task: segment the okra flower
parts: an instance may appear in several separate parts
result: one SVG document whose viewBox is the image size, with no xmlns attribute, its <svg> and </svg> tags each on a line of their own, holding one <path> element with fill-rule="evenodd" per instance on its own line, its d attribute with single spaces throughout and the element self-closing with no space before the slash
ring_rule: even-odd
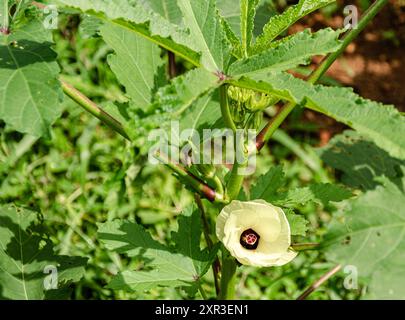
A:
<svg viewBox="0 0 405 320">
<path fill-rule="evenodd" d="M 290 227 L 287 219 L 282 209 L 271 204 L 263 200 L 258 200 L 243 202 L 235 200 L 223 208 L 217 219 L 216 228 L 216 233 L 219 239 L 234 257 L 242 264 L 262 267 L 273 266 L 281 266 L 291 261 L 298 254 L 294 250 L 290 249 L 291 242 Z"/>
</svg>

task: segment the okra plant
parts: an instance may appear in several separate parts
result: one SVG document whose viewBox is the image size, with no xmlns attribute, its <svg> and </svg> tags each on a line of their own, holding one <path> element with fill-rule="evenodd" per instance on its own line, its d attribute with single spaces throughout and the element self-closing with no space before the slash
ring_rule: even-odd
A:
<svg viewBox="0 0 405 320">
<path fill-rule="evenodd" d="M 305 30 L 288 36 L 286 30 L 300 19 L 334 2 L 330 0 L 301 0 L 281 13 L 268 12 L 271 0 L 51 0 L 46 3 L 23 0 L 1 0 L 0 77 L 0 119 L 11 129 L 35 137 L 49 136 L 52 124 L 62 115 L 62 99 L 71 99 L 121 136 L 123 143 L 139 158 L 167 167 L 196 200 L 178 216 L 178 230 L 172 233 L 166 244 L 156 240 L 134 218 L 110 220 L 98 226 L 98 238 L 107 250 L 144 262 L 144 268 L 120 270 L 107 285 L 114 290 L 147 291 L 159 286 L 177 288 L 196 298 L 234 299 L 239 277 L 238 270 L 246 265 L 258 268 L 279 268 L 298 259 L 301 250 L 321 250 L 336 272 L 351 266 L 366 285 L 366 296 L 377 298 L 405 298 L 403 259 L 405 255 L 404 165 L 405 153 L 405 123 L 403 115 L 393 107 L 361 98 L 350 88 L 329 86 L 317 83 L 330 66 L 385 5 L 388 0 L 376 0 L 362 16 L 356 26 L 344 26 L 340 29 Z M 7 203 L 0 207 L 0 295 L 6 298 L 50 298 L 63 294 L 64 286 L 81 278 L 86 269 L 86 258 L 59 256 L 48 238 L 38 229 L 41 223 L 36 213 Z M 255 182 L 250 184 L 250 177 L 255 171 L 255 157 L 280 130 L 281 125 L 292 111 L 299 108 L 307 108 L 332 118 L 352 128 L 332 139 L 327 146 L 319 150 L 328 165 L 342 172 L 348 187 L 326 182 L 289 189 L 285 187 L 285 175 L 281 166 L 272 167 Z M 92 37 L 101 37 L 111 50 L 106 61 L 123 89 L 124 101 L 109 101 L 101 107 L 80 92 L 61 71 L 53 45 L 53 36 L 57 31 L 57 15 L 80 17 L 83 29 Z M 321 206 L 333 202 L 340 209 L 320 242 L 310 242 L 306 218 L 297 209 L 310 201 Z M 44 267 L 51 264 L 59 267 L 58 286 L 46 291 L 43 287 Z M 325 56 L 305 80 L 296 76 L 296 68 L 311 65 L 313 56 Z M 20 241 L 13 239 L 16 232 L 20 234 Z"/>
</svg>

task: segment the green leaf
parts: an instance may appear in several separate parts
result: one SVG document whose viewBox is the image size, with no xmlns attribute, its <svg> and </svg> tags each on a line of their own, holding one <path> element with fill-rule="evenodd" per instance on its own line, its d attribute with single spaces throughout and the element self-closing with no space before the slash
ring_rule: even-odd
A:
<svg viewBox="0 0 405 320">
<path fill-rule="evenodd" d="M 257 54 L 267 49 L 270 43 L 279 35 L 285 31 L 293 24 L 303 17 L 316 10 L 334 2 L 334 0 L 300 0 L 298 4 L 290 7 L 281 14 L 271 17 L 268 23 L 264 26 L 262 35 L 258 37 L 255 44 L 252 48 L 250 52 L 251 55 Z"/>
<path fill-rule="evenodd" d="M 320 184 L 312 184 L 306 187 L 296 188 L 290 189 L 284 192 L 280 192 L 270 195 L 266 200 L 276 205 L 281 205 L 287 207 L 293 207 L 306 204 L 304 203 L 313 202 L 325 205 L 330 201 L 337 202 L 350 198 L 353 194 L 348 190 L 339 186 L 331 184 Z"/>
<path fill-rule="evenodd" d="M 241 59 L 243 56 L 243 52 L 241 42 L 232 29 L 232 27 L 230 26 L 228 21 L 222 17 L 221 18 L 221 23 L 227 38 L 230 43 L 232 47 L 232 52 L 231 52 L 236 58 Z"/>
<path fill-rule="evenodd" d="M 275 4 L 273 0 L 260 0 L 257 8 L 256 9 L 256 13 L 254 27 L 254 33 L 255 37 L 258 37 L 262 32 L 264 27 L 271 17 L 278 14 L 278 12 L 276 6 L 276 2 Z"/>
<path fill-rule="evenodd" d="M 373 189 L 377 186 L 382 184 L 377 178 L 384 176 L 392 182 L 395 183 L 400 166 L 405 166 L 405 162 L 391 157 L 387 152 L 378 147 L 371 141 L 366 140 L 355 131 L 348 130 L 341 134 L 336 136 L 330 141 L 326 147 L 318 150 L 322 160 L 328 165 L 342 173 L 340 180 L 345 184 L 351 187 L 367 190 Z"/>
<path fill-rule="evenodd" d="M 137 107 L 142 108 L 146 108 L 151 103 L 153 94 L 156 90 L 155 80 L 159 70 L 165 63 L 160 57 L 161 52 L 158 46 L 136 34 L 128 30 L 110 23 L 105 23 L 101 29 L 101 35 L 108 45 L 113 48 L 115 54 L 108 56 L 108 63 L 120 82 L 124 85 L 127 93 Z"/>
<path fill-rule="evenodd" d="M 56 54 L 51 48 L 51 32 L 45 29 L 40 21 L 34 20 L 18 29 L 11 35 L 4 38 L 6 43 L 0 44 L 0 119 L 4 120 L 12 129 L 38 137 L 49 134 L 49 128 L 60 115 L 62 111 L 60 105 L 62 94 L 60 84 L 57 79 L 60 70 L 56 61 Z"/>
<path fill-rule="evenodd" d="M 169 21 L 174 24 L 179 25 L 181 22 L 182 18 L 182 14 L 175 0 L 139 0 L 146 6 L 147 6 L 153 10 L 153 11 L 158 13 L 168 21 Z"/>
<path fill-rule="evenodd" d="M 150 106 L 145 110 L 137 110 L 135 107 L 130 109 L 138 113 L 132 116 L 130 120 L 126 124 L 127 130 L 133 141 L 140 140 L 140 144 L 144 146 L 143 150 L 147 151 L 149 145 L 145 141 L 151 130 L 156 128 L 167 129 L 170 133 L 171 120 L 179 120 L 182 129 L 190 128 L 190 124 L 194 123 L 198 126 L 198 119 L 201 115 L 196 108 L 202 107 L 203 112 L 205 108 L 205 104 L 209 104 L 211 112 L 213 110 L 212 105 L 209 100 L 201 101 L 206 97 L 211 97 L 214 89 L 219 85 L 218 78 L 213 74 L 205 69 L 199 68 L 190 71 L 173 79 L 170 84 L 162 87 L 154 94 L 154 100 Z M 199 116 L 192 120 L 187 124 L 181 119 L 191 113 Z M 171 142 L 179 145 L 179 140 L 170 138 Z M 213 115 L 217 114 L 215 109 Z"/>
<path fill-rule="evenodd" d="M 219 86 L 218 78 L 212 73 L 202 68 L 198 68 L 190 71 L 183 75 L 177 77 L 172 80 L 170 84 L 159 89 L 155 96 L 155 100 L 150 108 L 153 110 L 160 110 L 169 114 L 173 118 L 178 117 L 203 95 L 215 88 Z"/>
<path fill-rule="evenodd" d="M 335 51 L 339 48 L 339 44 L 338 37 L 341 32 L 327 28 L 312 34 L 308 29 L 295 35 L 275 48 L 270 49 L 264 52 L 246 59 L 238 61 L 231 65 L 228 72 L 232 76 L 240 76 L 244 75 L 253 77 L 270 72 L 275 72 L 287 70 L 303 64 L 309 64 L 313 55 L 323 55 Z"/>
<path fill-rule="evenodd" d="M 206 250 L 200 251 L 201 224 L 198 212 L 191 209 L 184 212 L 184 215 L 179 218 L 179 229 L 172 237 L 175 244 L 175 247 L 168 247 L 152 239 L 150 235 L 140 226 L 133 222 L 121 220 L 117 220 L 105 223 L 99 226 L 99 237 L 109 250 L 127 254 L 130 257 L 136 257 L 143 260 L 151 270 L 147 271 L 142 270 L 138 271 L 127 270 L 115 276 L 108 286 L 113 289 L 136 290 L 147 290 L 159 286 L 182 287 L 193 287 L 197 286 L 202 276 L 206 273 L 214 258 L 215 258 L 216 250 L 210 253 Z"/>
<path fill-rule="evenodd" d="M 106 21 L 110 21 L 117 25 L 134 32 L 168 50 L 178 55 L 197 66 L 200 66 L 200 56 L 197 51 L 199 47 L 191 37 L 189 32 L 178 25 L 172 23 L 164 18 L 161 13 L 154 11 L 157 7 L 145 4 L 145 2 L 124 0 L 55 0 L 53 2 L 65 7 L 77 9 Z"/>
<path fill-rule="evenodd" d="M 224 69 L 227 65 L 229 58 L 230 47 L 225 33 L 222 26 L 220 17 L 219 17 L 215 3 L 215 0 L 208 0 L 204 1 L 198 0 L 178 0 L 178 4 L 183 14 L 184 23 L 189 29 L 191 38 L 193 39 L 193 47 L 202 54 L 201 64 L 211 72 L 224 71 Z"/>
<path fill-rule="evenodd" d="M 43 229 L 35 212 L 15 207 L 14 205 L 5 205 L 0 207 L 0 280 L 1 286 L 0 299 L 25 300 L 35 300 L 49 298 L 66 298 L 69 293 L 68 286 L 71 282 L 79 281 L 83 275 L 85 270 L 86 258 L 75 257 L 59 256 L 54 253 L 52 242 L 43 234 Z M 50 267 L 55 267 L 57 278 L 55 278 L 57 289 L 45 290 L 44 282 L 49 276 Z"/>
<path fill-rule="evenodd" d="M 193 206 L 190 206 L 183 211 L 181 216 L 178 219 L 178 231 L 172 234 L 172 241 L 174 242 L 176 251 L 184 256 L 191 258 L 194 265 L 194 273 L 198 275 L 198 279 L 207 272 L 215 257 L 217 251 L 217 247 L 210 253 L 206 250 L 200 251 L 200 241 L 202 230 L 201 217 L 198 210 Z M 197 280 L 196 276 L 194 280 Z"/>
<path fill-rule="evenodd" d="M 235 4 L 236 0 L 217 0 L 217 5 L 219 12 L 221 16 L 226 22 L 230 29 L 237 37 L 239 40 L 241 37 L 240 31 L 241 29 L 240 24 L 241 8 L 239 4 Z"/>
<path fill-rule="evenodd" d="M 285 207 L 295 207 L 312 201 L 324 205 L 331 201 L 339 202 L 352 196 L 352 193 L 346 189 L 336 185 L 330 184 L 314 184 L 304 187 L 289 189 L 286 191 L 281 189 L 284 182 L 284 174 L 281 166 L 273 167 L 265 174 L 259 177 L 258 182 L 251 188 L 251 199 L 263 199 L 275 205 Z"/>
<path fill-rule="evenodd" d="M 217 92 L 212 92 L 205 95 L 200 98 L 190 107 L 189 111 L 183 114 L 180 120 L 180 133 L 187 129 L 192 130 L 200 134 L 200 137 L 202 137 L 204 129 L 209 129 L 222 128 L 221 113 L 219 101 L 219 97 Z"/>
<path fill-rule="evenodd" d="M 256 11 L 256 7 L 258 4 L 259 0 L 240 0 L 241 14 L 240 18 L 241 22 L 241 31 L 242 49 L 244 56 L 248 56 L 248 51 L 250 48 L 253 38 L 254 23 Z"/>
<path fill-rule="evenodd" d="M 304 236 L 305 236 L 308 229 L 307 224 L 308 226 L 308 221 L 306 220 L 304 216 L 296 214 L 295 214 L 293 210 L 289 209 L 283 211 L 285 212 L 285 213 L 290 226 L 290 229 L 291 235 Z"/>
<path fill-rule="evenodd" d="M 103 23 L 101 20 L 96 17 L 89 15 L 85 14 L 81 14 L 81 21 L 79 27 L 79 34 L 85 39 L 92 38 L 90 37 L 94 37 L 99 33 L 101 26 L 102 28 Z"/>
<path fill-rule="evenodd" d="M 217 6 L 221 15 L 236 36 L 239 41 L 241 38 L 241 5 L 235 5 L 235 0 L 217 0 Z M 255 9 L 256 13 L 254 21 L 254 35 L 256 36 L 260 34 L 264 26 L 272 15 L 277 14 L 273 4 L 271 0 L 259 0 L 256 10 Z"/>
<path fill-rule="evenodd" d="M 400 182 L 400 187 L 385 178 L 382 181 L 385 186 L 379 186 L 374 190 L 367 192 L 356 199 L 349 202 L 347 207 L 337 219 L 332 224 L 323 244 L 328 260 L 339 263 L 345 266 L 349 265 L 356 268 L 358 276 L 368 282 L 367 292 L 369 298 L 380 299 L 405 299 L 404 269 L 403 264 L 405 253 L 405 214 L 404 205 L 405 201 L 404 186 L 404 177 Z"/>
<path fill-rule="evenodd" d="M 284 181 L 284 174 L 282 166 L 277 166 L 269 169 L 267 173 L 259 177 L 255 185 L 253 185 L 250 192 L 252 200 L 257 199 L 265 199 L 269 197 L 273 194 L 283 185 Z"/>
<path fill-rule="evenodd" d="M 309 83 L 285 73 L 275 74 L 268 73 L 267 75 L 256 75 L 253 79 L 243 78 L 237 81 L 230 81 L 232 84 L 246 88 L 272 94 L 278 98 L 288 100 L 327 115 L 351 127 L 367 138 L 372 140 L 379 147 L 385 150 L 392 156 L 401 159 L 405 159 L 405 138 L 405 119 L 396 108 L 362 98 L 353 92 L 352 88 L 333 87 L 329 87 L 318 85 L 313 85 Z"/>
</svg>

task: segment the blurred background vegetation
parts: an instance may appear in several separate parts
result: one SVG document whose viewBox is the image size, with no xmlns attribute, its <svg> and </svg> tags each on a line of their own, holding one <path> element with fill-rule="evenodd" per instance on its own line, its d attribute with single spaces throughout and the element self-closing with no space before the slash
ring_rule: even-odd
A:
<svg viewBox="0 0 405 320">
<path fill-rule="evenodd" d="M 50 236 L 60 254 L 76 255 L 89 258 L 84 279 L 73 286 L 71 299 L 173 299 L 188 298 L 186 292 L 164 288 L 157 288 L 147 293 L 132 293 L 113 291 L 104 287 L 112 275 L 129 264 L 134 269 L 143 267 L 126 258 L 105 249 L 96 237 L 97 223 L 116 218 L 132 218 L 142 224 L 159 240 L 164 242 L 171 231 L 177 228 L 176 217 L 182 209 L 193 201 L 193 196 L 162 166 L 151 166 L 142 155 L 127 142 L 66 98 L 63 116 L 54 124 L 50 137 L 39 140 L 10 131 L 0 121 L 0 203 L 12 202 L 41 212 Z M 323 82 L 353 86 L 357 92 L 366 97 L 395 105 L 405 112 L 405 96 L 400 79 L 404 74 L 405 18 L 404 9 L 399 2 L 392 1 L 354 44 L 349 47 L 343 57 L 333 66 Z M 274 164 L 283 164 L 290 186 L 301 186 L 313 182 L 335 181 L 340 176 L 325 166 L 313 148 L 325 145 L 333 135 L 344 130 L 343 126 L 313 112 L 296 109 L 258 158 L 257 171 L 244 187 Z M 61 16 L 59 18 L 59 29 L 54 32 L 55 47 L 64 76 L 72 84 L 102 106 L 106 106 L 110 100 L 126 101 L 123 92 L 106 62 L 110 49 L 101 38 L 92 35 L 92 21 L 79 16 Z M 292 263 L 280 268 L 240 268 L 240 282 L 237 289 L 237 297 L 243 299 L 294 299 L 309 285 L 332 267 L 316 250 L 302 253 Z M 343 6 L 354 3 L 361 11 L 369 6 L 371 0 L 359 0 L 354 2 L 342 1 L 312 15 L 293 27 L 291 33 L 307 27 L 316 29 L 326 26 L 341 27 L 343 23 Z M 298 210 L 310 220 L 309 231 L 305 241 L 320 241 L 327 224 L 336 208 L 307 205 Z M 358 299 L 363 289 L 348 291 L 343 288 L 342 277 L 337 276 L 311 295 L 309 299 Z M 270 12 L 280 11 L 295 1 L 279 0 L 267 5 Z M 213 296 L 212 278 L 207 274 L 206 290 Z M 185 70 L 188 66 L 178 61 L 178 71 Z M 309 70 L 301 69 L 295 73 L 305 75 Z"/>
</svg>

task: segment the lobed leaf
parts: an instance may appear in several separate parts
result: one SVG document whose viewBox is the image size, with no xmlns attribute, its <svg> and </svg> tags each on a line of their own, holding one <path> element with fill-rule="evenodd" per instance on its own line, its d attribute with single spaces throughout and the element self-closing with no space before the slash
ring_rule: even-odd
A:
<svg viewBox="0 0 405 320">
<path fill-rule="evenodd" d="M 330 4 L 334 2 L 334 0 L 300 0 L 298 4 L 290 7 L 281 14 L 273 16 L 270 19 L 263 29 L 263 34 L 258 37 L 254 45 L 250 51 L 250 55 L 254 55 L 266 50 L 272 41 L 278 36 L 288 29 L 292 25 L 300 19 L 304 17 L 310 13 L 318 9 Z"/>
<path fill-rule="evenodd" d="M 268 198 L 269 201 L 277 205 L 281 205 L 287 207 L 293 207 L 305 204 L 309 202 L 313 202 L 325 205 L 329 203 L 330 201 L 337 202 L 350 198 L 353 195 L 350 191 L 344 188 L 337 185 L 326 183 L 327 184 L 317 183 L 305 187 L 290 189 L 287 191 L 271 194 Z"/>
<path fill-rule="evenodd" d="M 259 177 L 255 185 L 252 186 L 250 191 L 252 200 L 257 199 L 264 199 L 268 198 L 273 194 L 283 185 L 285 176 L 283 170 L 282 166 L 276 166 L 270 168 L 267 172 Z"/>
<path fill-rule="evenodd" d="M 307 232 L 308 228 L 308 220 L 306 220 L 304 216 L 296 214 L 293 210 L 289 209 L 283 211 L 285 212 L 285 213 L 290 226 L 290 229 L 291 235 L 296 236 L 305 236 Z"/>
<path fill-rule="evenodd" d="M 101 28 L 100 33 L 107 44 L 113 49 L 115 53 L 108 56 L 108 63 L 120 82 L 124 85 L 127 94 L 132 100 L 135 105 L 140 108 L 145 108 L 151 104 L 153 95 L 156 90 L 156 79 L 159 75 L 159 72 L 164 63 L 160 56 L 161 52 L 158 46 L 136 34 L 128 30 L 110 23 L 105 23 Z"/>
<path fill-rule="evenodd" d="M 155 12 L 159 14 L 163 17 L 168 21 L 174 24 L 179 25 L 181 24 L 182 18 L 182 14 L 178 6 L 176 1 L 172 0 L 140 0 L 143 4 L 151 9 Z"/>
<path fill-rule="evenodd" d="M 356 273 L 362 279 L 368 282 L 367 293 L 366 297 L 376 299 L 405 299 L 403 259 L 405 252 L 405 212 L 403 205 L 405 201 L 403 172 L 405 167 L 402 167 L 402 178 L 398 178 L 399 186 L 386 178 L 380 179 L 384 186 L 377 186 L 375 190 L 368 191 L 356 199 L 349 202 L 347 208 L 332 223 L 323 243 L 323 247 L 329 260 L 355 269 Z"/>
<path fill-rule="evenodd" d="M 272 48 L 259 54 L 236 62 L 229 67 L 228 74 L 231 76 L 258 76 L 272 72 L 284 71 L 301 65 L 310 63 L 312 55 L 323 55 L 338 50 L 340 43 L 338 39 L 341 32 L 327 28 L 311 34 L 310 30 L 306 30 L 291 37 L 286 41 L 282 43 L 276 48 Z"/>
<path fill-rule="evenodd" d="M 220 84 L 217 76 L 203 68 L 198 68 L 190 71 L 183 75 L 177 77 L 172 80 L 170 84 L 159 89 L 155 95 L 151 110 L 159 110 L 159 112 L 166 112 L 173 118 L 177 117 L 185 111 L 202 96 L 211 90 L 219 86 Z"/>
<path fill-rule="evenodd" d="M 216 0 L 208 0 L 204 1 L 198 0 L 178 0 L 178 4 L 182 12 L 185 25 L 189 28 L 191 39 L 193 40 L 192 47 L 196 49 L 196 51 L 201 52 L 201 64 L 210 71 L 215 72 L 224 70 L 229 60 L 230 46 L 224 30 L 222 26 L 221 20 L 216 7 Z"/>
<path fill-rule="evenodd" d="M 390 157 L 388 153 L 379 147 L 374 143 L 365 139 L 355 131 L 347 130 L 343 133 L 336 136 L 324 147 L 318 150 L 322 160 L 328 165 L 342 173 L 340 177 L 341 181 L 348 186 L 365 190 L 373 189 L 382 183 L 376 178 L 384 176 L 391 181 L 395 183 L 400 166 L 405 166 L 405 161 Z"/>
<path fill-rule="evenodd" d="M 244 56 L 247 56 L 253 39 L 254 23 L 256 12 L 256 8 L 258 4 L 259 0 L 240 0 L 241 13 L 240 17 L 241 23 L 241 31 L 242 49 Z"/>
<path fill-rule="evenodd" d="M 352 193 L 346 189 L 336 185 L 330 184 L 312 184 L 308 186 L 283 190 L 282 188 L 284 181 L 284 173 L 281 166 L 273 167 L 265 174 L 259 177 L 257 183 L 251 187 L 251 199 L 263 199 L 275 205 L 285 207 L 294 207 L 305 204 L 309 202 L 314 202 L 325 205 L 329 202 L 332 201 L 338 202 L 351 197 Z"/>
<path fill-rule="evenodd" d="M 189 61 L 196 66 L 200 65 L 200 55 L 196 50 L 195 43 L 187 30 L 178 25 L 172 23 L 164 18 L 160 12 L 156 12 L 154 6 L 146 5 L 144 1 L 114 0 L 54 0 L 53 2 L 64 7 L 77 9 L 84 13 L 98 17 L 105 21 L 109 21 L 121 27 L 132 31 Z"/>
<path fill-rule="evenodd" d="M 214 258 L 216 253 L 216 249 L 210 253 L 206 250 L 200 251 L 201 223 L 200 218 L 197 211 L 190 208 L 183 213 L 179 220 L 179 228 L 177 232 L 173 234 L 172 238 L 175 244 L 175 247 L 168 247 L 152 239 L 150 235 L 140 226 L 134 222 L 119 220 L 104 223 L 100 225 L 98 233 L 101 240 L 109 249 L 120 253 L 124 253 L 131 257 L 136 257 L 143 260 L 148 266 L 154 269 L 150 271 L 137 271 L 127 270 L 115 276 L 109 284 L 109 288 L 128 290 L 147 290 L 157 286 L 186 287 L 195 287 L 199 282 L 201 277 L 206 273 Z"/>
<path fill-rule="evenodd" d="M 0 119 L 4 120 L 12 129 L 38 137 L 49 134 L 49 128 L 60 115 L 62 111 L 60 104 L 62 97 L 62 93 L 59 81 L 57 80 L 60 70 L 56 61 L 56 54 L 51 48 L 51 30 L 45 30 L 42 23 L 38 20 L 33 20 L 17 29 L 9 37 L 3 37 L 4 44 L 0 44 Z"/>
<path fill-rule="evenodd" d="M 55 254 L 51 241 L 44 234 L 37 213 L 32 211 L 16 207 L 12 204 L 0 206 L 0 280 L 1 286 L 0 299 L 25 300 L 36 300 L 50 298 L 66 298 L 69 293 L 68 286 L 71 282 L 75 282 L 80 280 L 84 274 L 84 268 L 87 259 L 78 257 L 59 256 Z M 55 270 L 53 284 L 56 289 L 45 288 L 45 284 L 51 270 Z"/>
<path fill-rule="evenodd" d="M 285 73 L 268 73 L 267 75 L 261 74 L 254 77 L 230 81 L 232 84 L 246 88 L 272 94 L 278 98 L 288 100 L 327 115 L 351 127 L 357 131 L 362 135 L 374 141 L 377 146 L 385 150 L 392 156 L 401 159 L 405 159 L 405 140 L 401 138 L 405 136 L 405 117 L 399 113 L 399 111 L 392 106 L 385 105 L 362 98 L 353 92 L 352 88 L 332 87 L 311 84 Z"/>
</svg>

